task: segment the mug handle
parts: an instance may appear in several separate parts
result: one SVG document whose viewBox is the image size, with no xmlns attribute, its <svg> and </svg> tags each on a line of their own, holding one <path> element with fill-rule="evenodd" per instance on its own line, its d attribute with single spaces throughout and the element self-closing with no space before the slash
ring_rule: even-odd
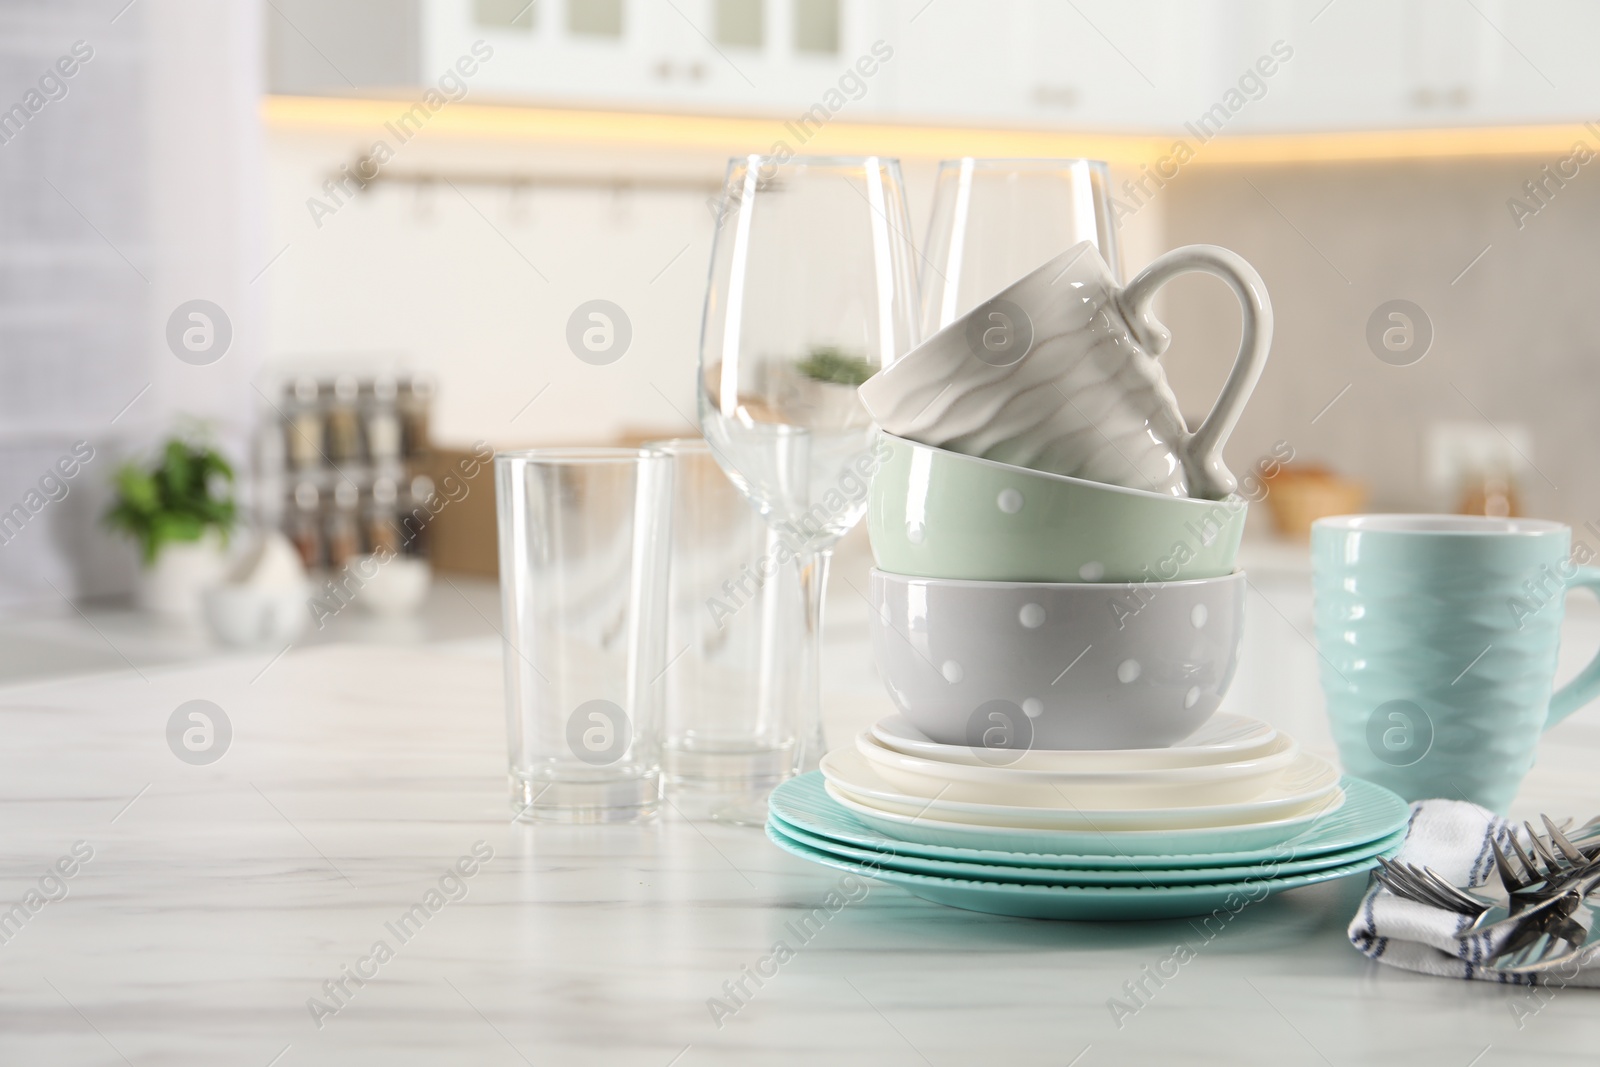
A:
<svg viewBox="0 0 1600 1067">
<path fill-rule="evenodd" d="M 1545 725 L 1547 729 L 1600 696 L 1600 650 L 1595 657 L 1570 681 L 1552 696 Z M 1576 572 L 1566 585 L 1568 591 L 1577 587 L 1586 587 L 1600 595 L 1600 567 L 1586 567 L 1578 567 Z"/>
<path fill-rule="evenodd" d="M 1198 429 L 1186 436 L 1177 448 L 1190 483 L 1190 496 L 1220 500 L 1237 490 L 1237 481 L 1224 464 L 1221 452 L 1265 366 L 1273 330 L 1273 312 L 1263 281 L 1249 263 L 1232 251 L 1213 245 L 1190 245 L 1168 252 L 1148 264 L 1114 299 L 1137 343 L 1153 355 L 1160 356 L 1170 344 L 1171 334 L 1154 316 L 1151 306 L 1156 290 L 1176 276 L 1196 270 L 1213 275 L 1227 283 L 1242 304 L 1242 326 L 1240 348 L 1231 371 L 1213 407 Z"/>
</svg>

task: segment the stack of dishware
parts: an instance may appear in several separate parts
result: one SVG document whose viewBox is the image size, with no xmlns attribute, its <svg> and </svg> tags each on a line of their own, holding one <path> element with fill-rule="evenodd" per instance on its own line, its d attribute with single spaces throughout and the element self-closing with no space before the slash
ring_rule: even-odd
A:
<svg viewBox="0 0 1600 1067">
<path fill-rule="evenodd" d="M 1351 780 L 1263 722 L 1216 714 L 1235 672 L 1243 631 L 1245 578 L 1234 566 L 1247 508 L 1220 453 L 1267 359 L 1273 316 L 1260 276 L 1235 253 L 1205 245 L 1161 255 L 1124 288 L 1108 265 L 1110 234 L 1086 225 L 1071 246 L 986 297 L 968 301 L 970 272 L 955 254 L 980 232 L 958 208 L 942 227 L 935 212 L 943 284 L 923 318 L 936 332 L 860 386 L 859 397 L 883 432 L 866 511 L 874 555 L 869 623 L 877 667 L 898 712 L 772 795 L 768 834 L 782 847 L 817 862 L 863 870 L 945 904 L 1009 914 L 1078 919 L 1193 914 L 1246 891 L 1248 898 L 1366 869 L 1398 845 L 1406 805 L 1387 790 Z M 1242 337 L 1234 366 L 1210 414 L 1191 433 L 1157 359 L 1171 338 L 1150 307 L 1167 280 L 1192 270 L 1222 278 L 1242 304 Z M 1103 194 L 1093 167 L 1057 168 L 1093 198 Z M 949 171 L 956 191 L 978 182 L 976 160 Z"/>
<path fill-rule="evenodd" d="M 1300 749 L 1293 739 L 1257 720 L 1221 713 L 1180 743 L 1165 747 L 1086 750 L 996 750 L 938 743 L 897 715 L 886 718 L 857 738 L 855 748 L 829 752 L 820 773 L 790 780 L 772 793 L 768 838 L 800 858 L 878 878 L 938 903 L 997 914 L 1056 919 L 1121 919 L 1235 912 L 1273 893 L 1364 871 L 1399 850 L 1409 807 L 1384 788 L 1341 776 L 1327 762 Z"/>
<path fill-rule="evenodd" d="M 1219 453 L 1266 360 L 1272 314 L 1259 278 L 1247 263 L 1222 249 L 1194 246 L 1163 256 L 1122 289 L 1091 242 L 1084 240 L 960 316 L 860 387 L 861 400 L 883 428 L 886 456 L 871 485 L 868 520 L 874 555 L 871 623 L 877 666 L 901 714 L 938 743 L 988 748 L 1111 749 L 1166 746 L 1192 733 L 1216 711 L 1236 668 L 1243 623 L 1244 579 L 1234 568 L 1246 507 Z M 1212 413 L 1190 434 L 1155 357 L 1168 338 L 1148 306 L 1160 284 L 1187 270 L 1203 270 L 1228 280 L 1243 304 L 1244 334 L 1236 365 Z"/>
</svg>

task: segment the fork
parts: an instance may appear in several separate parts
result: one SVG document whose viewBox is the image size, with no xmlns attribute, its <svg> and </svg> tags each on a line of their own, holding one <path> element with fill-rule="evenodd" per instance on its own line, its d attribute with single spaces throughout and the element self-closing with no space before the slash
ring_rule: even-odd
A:
<svg viewBox="0 0 1600 1067">
<path fill-rule="evenodd" d="M 1497 870 L 1503 883 L 1520 882 L 1524 893 L 1534 888 L 1541 876 L 1549 889 L 1563 883 L 1566 891 L 1560 902 L 1536 917 L 1527 909 L 1499 923 L 1482 924 L 1483 915 L 1473 924 L 1485 932 L 1511 921 L 1524 924 L 1505 940 L 1490 966 L 1500 972 L 1518 974 L 1546 973 L 1574 964 L 1581 965 L 1600 938 L 1600 922 L 1596 922 L 1594 909 L 1584 906 L 1587 894 L 1600 880 L 1593 875 L 1600 865 L 1600 848 L 1594 847 L 1595 830 L 1600 830 L 1600 819 L 1592 820 L 1576 833 L 1580 845 L 1572 841 L 1546 816 L 1540 816 L 1549 833 L 1550 847 L 1526 824 L 1533 849 L 1546 864 L 1544 874 L 1512 837 L 1511 841 L 1523 869 L 1518 872 L 1495 844 Z M 1581 913 L 1586 923 L 1574 918 Z"/>
<path fill-rule="evenodd" d="M 1495 901 L 1487 900 L 1469 891 L 1456 887 L 1429 869 L 1379 857 L 1381 868 L 1375 877 L 1396 896 L 1463 914 L 1476 914 L 1494 905 Z"/>
<path fill-rule="evenodd" d="M 1501 882 L 1512 893 L 1530 891 L 1542 883 L 1588 869 L 1600 862 L 1600 843 L 1587 852 L 1570 841 L 1546 814 L 1542 819 L 1549 833 L 1550 845 L 1535 831 L 1530 823 L 1524 823 L 1534 854 L 1525 851 L 1514 834 L 1508 835 L 1509 842 L 1520 863 L 1520 869 L 1512 864 L 1494 838 L 1490 841 Z"/>
<path fill-rule="evenodd" d="M 1535 921 L 1530 921 L 1508 940 L 1490 963 L 1491 968 L 1502 973 L 1527 974 L 1547 973 L 1574 964 L 1581 966 L 1600 937 L 1600 923 L 1595 922 L 1595 910 L 1583 903 L 1583 897 L 1571 893 L 1556 909 Z M 1575 918 L 1581 912 L 1587 924 Z"/>
<path fill-rule="evenodd" d="M 1544 862 L 1544 867 L 1522 848 L 1514 835 L 1508 835 L 1521 867 L 1514 866 L 1495 840 L 1491 841 L 1502 891 L 1489 890 L 1490 895 L 1455 886 L 1431 869 L 1382 859 L 1378 880 L 1398 896 L 1472 917 L 1473 921 L 1462 933 L 1463 938 L 1479 934 L 1509 920 L 1525 917 L 1530 909 L 1543 910 L 1584 881 L 1586 875 L 1600 870 L 1600 863 L 1563 834 L 1562 829 L 1546 815 L 1541 818 L 1549 832 L 1552 845 L 1547 845 L 1529 823 L 1524 824 L 1535 852 Z M 1590 831 L 1600 835 L 1600 819 L 1594 819 L 1579 831 L 1580 840 L 1589 845 Z M 1600 839 L 1591 846 L 1594 856 L 1600 857 Z M 1585 894 L 1594 885 L 1582 885 Z"/>
<path fill-rule="evenodd" d="M 1375 872 L 1375 879 L 1397 896 L 1420 903 L 1461 912 L 1466 905 L 1453 894 L 1446 898 L 1414 868 L 1401 862 L 1387 859 L 1380 856 L 1377 860 L 1381 868 Z"/>
<path fill-rule="evenodd" d="M 1491 936 L 1503 929 L 1520 925 L 1525 927 L 1568 917 L 1600 883 L 1600 868 L 1594 868 L 1552 881 L 1543 888 L 1530 892 L 1513 895 L 1506 904 L 1494 906 L 1477 916 L 1458 936 L 1463 940 L 1476 936 Z M 1502 945 L 1501 952 L 1509 951 L 1507 946 Z"/>
<path fill-rule="evenodd" d="M 1522 921 L 1533 913 L 1552 908 L 1562 897 L 1561 893 L 1538 895 L 1530 891 L 1504 892 L 1490 897 L 1456 887 L 1429 868 L 1389 862 L 1378 876 L 1381 883 L 1402 898 L 1452 911 L 1471 920 L 1457 935 L 1462 940 L 1499 931 L 1511 920 Z"/>
<path fill-rule="evenodd" d="M 1520 863 L 1520 867 L 1512 863 L 1494 838 L 1490 842 L 1504 894 L 1491 899 L 1457 890 L 1478 905 L 1488 904 L 1461 933 L 1462 938 L 1495 932 L 1509 924 L 1530 921 L 1534 912 L 1547 912 L 1541 923 L 1550 921 L 1554 901 L 1573 895 L 1581 902 L 1600 881 L 1600 860 L 1593 859 L 1570 840 L 1548 815 L 1540 815 L 1549 836 L 1549 845 L 1530 823 L 1524 822 L 1533 855 L 1523 849 L 1515 834 L 1508 835 L 1509 842 Z M 1444 882 L 1433 872 L 1427 871 L 1437 884 Z"/>
</svg>

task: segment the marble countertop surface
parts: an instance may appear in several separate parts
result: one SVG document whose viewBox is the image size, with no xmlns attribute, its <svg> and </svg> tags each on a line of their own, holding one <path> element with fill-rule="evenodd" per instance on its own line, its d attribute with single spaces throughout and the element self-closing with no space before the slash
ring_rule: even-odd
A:
<svg viewBox="0 0 1600 1067">
<path fill-rule="evenodd" d="M 784 855 L 756 830 L 717 825 L 672 808 L 651 825 L 575 828 L 512 824 L 507 804 L 499 642 L 472 636 L 404 643 L 349 643 L 129 666 L 0 687 L 0 1064 L 221 1065 L 591 1064 L 692 1067 L 702 1064 L 1006 1064 L 1012 1067 L 1176 1063 L 1481 1067 L 1593 1060 L 1597 994 L 1571 989 L 1530 1002 L 1528 990 L 1420 977 L 1367 962 L 1344 939 L 1364 878 L 1294 890 L 1248 908 L 1209 942 L 1187 921 L 1087 924 L 1008 919 L 944 908 L 879 883 L 847 904 L 758 987 L 746 977 L 796 918 L 821 906 L 842 876 Z M 1244 675 L 1228 703 L 1297 732 L 1311 748 L 1326 748 L 1309 633 L 1309 597 L 1290 581 L 1255 590 Z M 1516 812 L 1595 813 L 1600 713 L 1586 712 L 1553 730 Z M 829 729 L 836 745 L 884 709 L 845 587 L 837 582 L 829 668 Z M 232 725 L 226 754 L 206 766 L 180 761 L 167 743 L 168 719 L 189 700 L 212 701 Z M 1135 1014 L 1118 1018 L 1109 1004 L 1182 943 L 1195 953 Z M 1593 612 L 1568 643 L 1578 659 L 1600 638 Z M 712 1008 L 741 979 L 750 993 L 731 1014 Z"/>
</svg>

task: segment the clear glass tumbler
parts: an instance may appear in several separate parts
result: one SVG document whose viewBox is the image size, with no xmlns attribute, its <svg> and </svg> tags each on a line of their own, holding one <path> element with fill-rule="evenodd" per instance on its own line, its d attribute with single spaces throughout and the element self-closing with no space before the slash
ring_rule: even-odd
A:
<svg viewBox="0 0 1600 1067">
<path fill-rule="evenodd" d="M 708 445 L 701 439 L 680 439 L 647 444 L 670 455 L 675 465 L 667 633 L 662 763 L 669 790 L 691 790 L 757 797 L 797 771 L 799 750 L 805 610 L 794 546 L 789 548 L 727 477 Z"/>
<path fill-rule="evenodd" d="M 502 453 L 496 459 L 500 565 L 512 807 L 518 817 L 575 822 L 625 821 L 654 814 L 660 802 L 659 722 L 664 701 L 665 643 L 673 459 L 661 451 L 625 448 L 571 448 Z"/>
</svg>

